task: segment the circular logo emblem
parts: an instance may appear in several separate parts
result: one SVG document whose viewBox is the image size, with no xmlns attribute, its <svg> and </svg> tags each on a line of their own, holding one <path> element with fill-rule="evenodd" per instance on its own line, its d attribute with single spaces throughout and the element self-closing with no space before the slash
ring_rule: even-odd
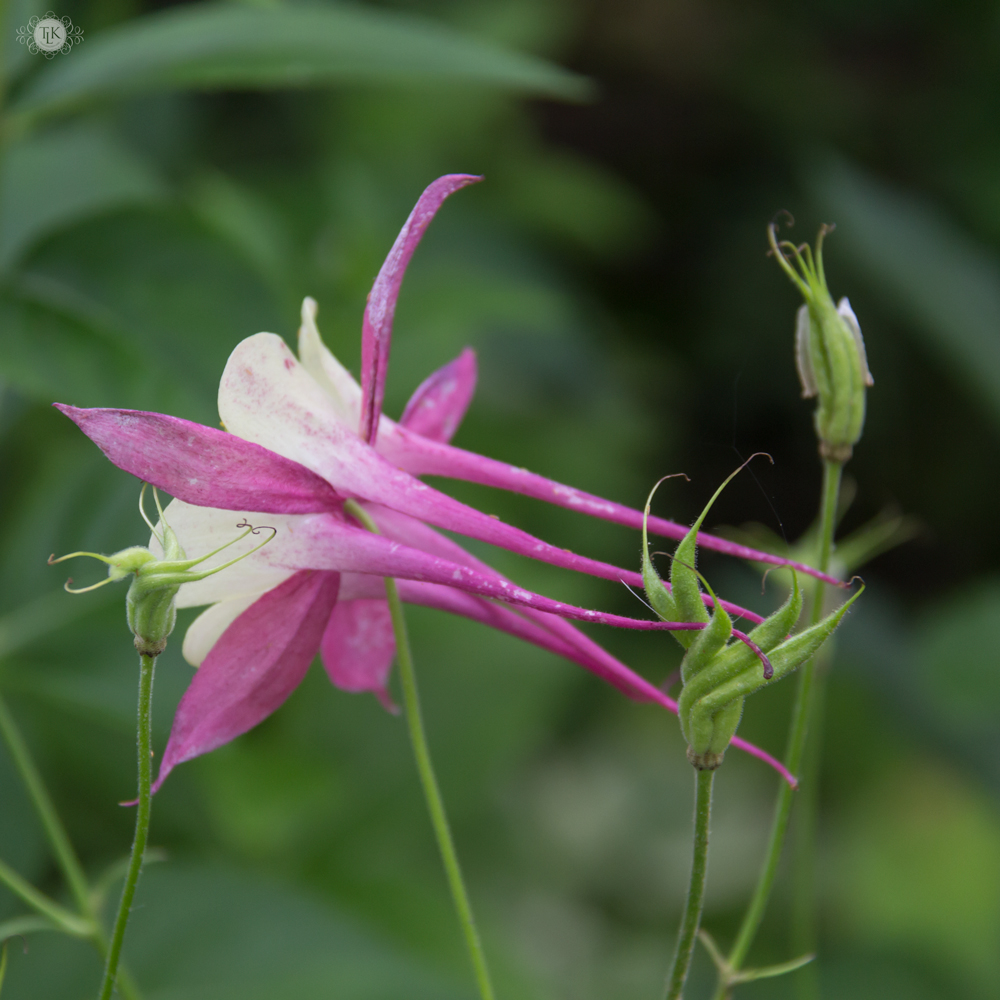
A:
<svg viewBox="0 0 1000 1000">
<path fill-rule="evenodd" d="M 67 39 L 67 33 L 65 25 L 54 17 L 48 16 L 41 20 L 34 26 L 33 39 L 39 50 L 46 52 L 56 52 L 63 48 Z"/>
<path fill-rule="evenodd" d="M 52 11 L 47 11 L 41 16 L 35 16 L 17 30 L 18 41 L 25 45 L 32 55 L 42 53 L 47 60 L 51 60 L 58 53 L 66 54 L 72 50 L 73 46 L 83 41 L 83 29 L 73 23 L 68 16 L 59 17 Z"/>
</svg>

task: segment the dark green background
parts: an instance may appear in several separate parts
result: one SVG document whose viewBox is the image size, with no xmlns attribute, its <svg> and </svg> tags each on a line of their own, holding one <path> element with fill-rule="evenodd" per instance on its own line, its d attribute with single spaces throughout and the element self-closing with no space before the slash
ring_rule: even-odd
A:
<svg viewBox="0 0 1000 1000">
<path fill-rule="evenodd" d="M 365 293 L 421 188 L 442 172 L 482 172 L 487 181 L 449 200 L 416 256 L 400 299 L 386 408 L 394 416 L 427 373 L 470 344 L 480 353 L 480 388 L 456 443 L 637 507 L 660 475 L 685 470 L 657 495 L 661 513 L 689 522 L 722 478 L 754 449 L 774 455 L 734 482 L 709 518 L 713 526 L 757 521 L 793 541 L 815 517 L 820 466 L 791 356 L 796 293 L 766 254 L 765 226 L 780 208 L 795 213 L 797 241 L 833 221 L 826 267 L 834 296 L 848 294 L 864 330 L 873 377 L 866 433 L 848 470 L 858 489 L 845 530 L 892 506 L 918 518 L 920 537 L 866 567 L 867 594 L 839 636 L 824 732 L 818 878 L 823 996 L 853 1000 L 992 998 L 1000 985 L 1000 590 L 996 474 L 1000 452 L 1000 12 L 982 3 L 501 0 L 366 5 L 375 47 L 360 61 L 313 51 L 297 28 L 269 55 L 217 63 L 221 87 L 200 93 L 212 67 L 142 77 L 161 41 L 137 40 L 154 6 L 119 0 L 64 5 L 86 41 L 50 62 L 26 54 L 13 32 L 37 10 L 14 4 L 3 27 L 14 123 L 0 172 L 0 686 L 28 737 L 88 869 L 95 875 L 129 850 L 132 817 L 115 803 L 133 794 L 136 665 L 118 591 L 69 598 L 47 555 L 82 548 L 109 551 L 144 540 L 133 479 L 114 469 L 49 402 L 148 408 L 214 424 L 216 385 L 229 350 L 259 329 L 294 338 L 301 297 L 315 296 L 326 343 L 356 372 Z M 125 953 L 148 999 L 471 997 L 473 988 L 401 722 L 368 697 L 335 692 L 317 668 L 279 713 L 233 745 L 178 769 L 154 802 L 152 838 L 169 859 L 146 870 Z M 692 781 L 674 718 L 629 702 L 576 667 L 460 620 L 416 610 L 410 617 L 433 751 L 502 1000 L 627 1000 L 659 996 L 687 876 Z M 720 774 L 705 926 L 728 943 L 756 876 L 777 779 L 735 750 Z M 443 483 L 455 495 L 560 545 L 623 565 L 638 566 L 638 534 L 486 489 Z M 94 996 L 98 963 L 85 946 L 41 935 L 13 944 L 5 998 Z M 0 856 L 54 895 L 63 889 L 11 764 L 0 755 Z M 544 593 L 623 614 L 643 612 L 624 589 L 472 546 L 501 569 Z M 678 661 L 669 638 L 602 631 L 595 638 L 658 682 Z M 781 753 L 791 682 L 750 701 L 740 733 Z M 158 667 L 155 713 L 158 750 L 191 671 L 179 656 L 180 630 Z M 790 959 L 788 873 L 784 872 L 752 960 Z M 764 610 L 769 605 L 752 570 L 708 556 L 702 565 L 718 591 Z M 137 64 L 109 83 L 100 34 L 121 23 L 134 32 L 115 51 Z M 572 79 L 495 49 L 540 55 L 592 79 L 590 100 Z M 791 979 L 741 989 L 746 998 L 793 996 Z M 688 995 L 707 996 L 712 971 L 700 953 Z M 302 80 L 311 86 L 262 92 L 248 85 Z"/>
</svg>

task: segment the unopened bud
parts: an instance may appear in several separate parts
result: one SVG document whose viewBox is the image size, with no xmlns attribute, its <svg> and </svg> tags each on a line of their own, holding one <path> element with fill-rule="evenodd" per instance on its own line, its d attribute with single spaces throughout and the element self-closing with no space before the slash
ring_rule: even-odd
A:
<svg viewBox="0 0 1000 1000">
<path fill-rule="evenodd" d="M 824 459 L 842 463 L 848 460 L 862 432 L 865 414 L 865 391 L 873 384 L 859 324 L 846 296 L 835 306 L 827 286 L 823 267 L 822 243 L 830 227 L 822 226 L 816 240 L 815 253 L 807 244 L 797 246 L 776 240 L 776 226 L 769 226 L 769 242 L 780 264 L 803 295 L 805 303 L 798 311 L 796 327 L 796 362 L 804 398 L 816 397 L 818 401 L 814 417 L 820 452 Z"/>
</svg>

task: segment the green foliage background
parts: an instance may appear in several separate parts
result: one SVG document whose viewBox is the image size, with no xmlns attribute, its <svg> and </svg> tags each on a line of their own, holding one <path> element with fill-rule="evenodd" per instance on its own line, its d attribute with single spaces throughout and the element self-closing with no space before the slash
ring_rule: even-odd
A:
<svg viewBox="0 0 1000 1000">
<path fill-rule="evenodd" d="M 400 299 L 386 410 L 395 415 L 419 381 L 469 343 L 480 353 L 481 385 L 457 443 L 637 507 L 660 475 L 685 470 L 658 494 L 663 513 L 687 521 L 741 456 L 763 448 L 777 463 L 736 480 L 715 510 L 715 523 L 759 521 L 793 541 L 815 516 L 820 465 L 791 360 L 795 293 L 765 254 L 764 225 L 783 207 L 797 215 L 796 240 L 836 221 L 826 252 L 832 292 L 849 295 L 864 329 L 874 378 L 866 433 L 849 468 L 858 488 L 845 531 L 890 505 L 919 517 L 921 537 L 866 568 L 867 594 L 839 637 L 825 725 L 818 876 L 824 997 L 857 999 L 992 998 L 1000 983 L 1000 661 L 1000 522 L 994 513 L 1000 436 L 1000 140 L 995 122 L 1000 21 L 992 5 L 704 0 L 437 0 L 358 5 L 184 5 L 161 11 L 138 0 L 76 0 L 58 9 L 85 29 L 85 42 L 49 63 L 18 45 L 15 28 L 43 10 L 28 0 L 6 10 L 2 48 L 9 93 L 0 173 L 0 688 L 27 734 L 89 871 L 99 873 L 129 850 L 132 815 L 115 804 L 133 794 L 136 664 L 118 593 L 69 598 L 47 555 L 82 548 L 109 551 L 143 540 L 133 480 L 114 469 L 49 403 L 142 407 L 214 424 L 216 383 L 232 346 L 261 329 L 293 338 L 302 296 L 315 296 L 327 344 L 356 371 L 364 296 L 395 234 L 423 186 L 442 172 L 483 172 L 487 182 L 450 199 L 415 258 Z M 152 841 L 169 859 L 145 872 L 125 954 L 148 998 L 470 998 L 472 986 L 401 723 L 370 699 L 334 691 L 317 668 L 279 713 L 233 745 L 178 769 L 154 802 Z M 502 998 L 647 998 L 659 992 L 687 877 L 692 781 L 674 718 L 624 699 L 575 667 L 464 622 L 416 609 L 410 615 L 433 750 Z M 735 751 L 720 773 L 706 927 L 727 942 L 755 880 L 777 779 Z M 556 543 L 623 565 L 638 565 L 637 533 L 471 486 L 443 483 L 454 494 Z M 40 935 L 13 944 L 4 998 L 92 996 L 99 968 L 85 945 Z M 0 857 L 58 895 L 57 873 L 9 760 L 0 752 Z M 495 565 L 544 593 L 621 613 L 641 612 L 625 590 L 479 549 Z M 656 681 L 677 665 L 668 639 L 600 632 L 600 642 Z M 780 753 L 791 684 L 752 699 L 740 733 Z M 178 635 L 159 665 L 154 708 L 158 748 L 189 677 Z M 706 556 L 703 566 L 718 591 L 763 609 L 773 600 L 750 569 Z M 760 962 L 790 958 L 787 871 L 754 952 Z M 742 988 L 747 999 L 795 995 L 792 977 Z M 699 955 L 689 995 L 706 995 L 712 971 Z M 3 891 L 0 918 L 20 911 Z"/>
</svg>

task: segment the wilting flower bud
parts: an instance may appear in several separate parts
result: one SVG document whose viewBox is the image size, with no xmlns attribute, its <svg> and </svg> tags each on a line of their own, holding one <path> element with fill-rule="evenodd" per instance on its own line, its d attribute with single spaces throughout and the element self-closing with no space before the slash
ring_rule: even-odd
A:
<svg viewBox="0 0 1000 1000">
<path fill-rule="evenodd" d="M 197 559 L 188 560 L 174 532 L 167 524 L 154 487 L 154 497 L 160 516 L 159 526 L 155 528 L 146 516 L 142 503 L 145 483 L 140 498 L 140 511 L 163 550 L 164 558 L 159 558 L 146 547 L 132 546 L 110 556 L 87 552 L 75 552 L 59 558 L 50 557 L 49 564 L 54 564 L 79 556 L 92 557 L 109 565 L 108 578 L 85 588 L 72 589 L 68 580 L 65 589 L 71 593 L 84 593 L 132 575 L 133 579 L 126 596 L 127 621 L 134 636 L 134 645 L 141 655 L 157 656 L 163 651 L 176 622 L 175 596 L 182 584 L 199 580 L 218 572 L 254 552 L 273 538 L 275 529 L 267 529 L 273 532 L 260 546 L 222 565 L 209 570 L 192 571 L 195 566 L 252 532 L 263 530 L 242 522 L 236 527 L 247 529 L 232 541 Z"/>
<path fill-rule="evenodd" d="M 816 240 L 815 252 L 806 244 L 799 247 L 776 240 L 776 225 L 769 226 L 769 242 L 781 266 L 803 294 L 806 303 L 799 309 L 796 327 L 796 361 L 804 398 L 819 398 L 814 418 L 822 458 L 842 463 L 851 457 L 853 446 L 861 436 L 865 414 L 865 390 L 874 383 L 868 367 L 863 338 L 858 321 L 846 296 L 835 306 L 827 286 L 823 267 L 822 246 L 828 227 L 821 227 Z"/>
</svg>

